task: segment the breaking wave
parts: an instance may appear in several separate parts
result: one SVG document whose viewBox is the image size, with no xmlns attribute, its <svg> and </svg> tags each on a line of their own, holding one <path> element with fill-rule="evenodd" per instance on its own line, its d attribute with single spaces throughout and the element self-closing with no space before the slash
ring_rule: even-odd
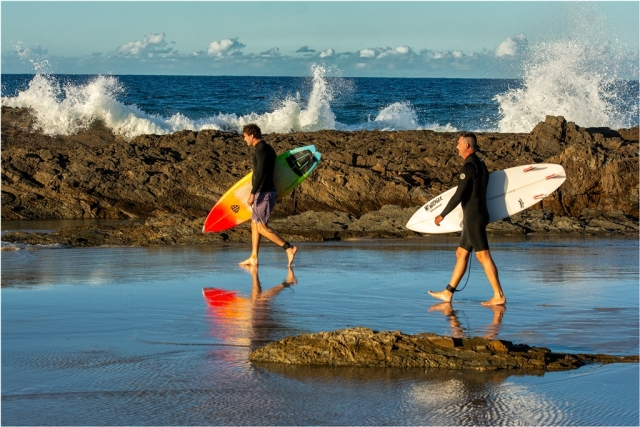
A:
<svg viewBox="0 0 640 427">
<path fill-rule="evenodd" d="M 498 132 L 528 132 L 548 115 L 561 116 L 582 126 L 595 127 L 624 128 L 637 125 L 638 117 L 638 83 L 630 84 L 619 77 L 622 73 L 617 67 L 611 45 L 607 43 L 597 46 L 590 46 L 575 40 L 565 40 L 537 44 L 531 48 L 528 61 L 524 61 L 523 82 L 521 87 L 507 91 L 494 97 L 498 103 L 500 118 L 498 125 Z"/>
<path fill-rule="evenodd" d="M 442 126 L 437 124 L 422 127 L 418 122 L 417 114 L 411 105 L 405 102 L 396 102 L 381 109 L 375 118 L 356 125 L 348 125 L 338 122 L 331 106 L 340 85 L 340 80 L 326 78 L 328 70 L 325 66 L 315 65 L 311 69 L 311 90 L 305 101 L 299 93 L 285 96 L 274 104 L 273 110 L 261 114 L 254 112 L 244 115 L 225 113 L 195 120 L 180 113 L 167 117 L 147 113 L 135 105 L 128 105 L 118 99 L 126 90 L 117 77 L 98 75 L 83 83 L 61 82 L 55 75 L 38 70 L 26 88 L 15 95 L 2 97 L 2 104 L 11 107 L 29 108 L 34 112 L 37 121 L 36 127 L 47 135 L 71 135 L 88 128 L 96 121 L 101 121 L 115 133 L 129 139 L 142 134 L 167 134 L 183 130 L 197 131 L 207 129 L 241 132 L 243 126 L 249 123 L 257 123 L 265 133 L 308 132 L 322 130 L 407 130 L 411 129 L 456 130 L 449 125 Z"/>
</svg>

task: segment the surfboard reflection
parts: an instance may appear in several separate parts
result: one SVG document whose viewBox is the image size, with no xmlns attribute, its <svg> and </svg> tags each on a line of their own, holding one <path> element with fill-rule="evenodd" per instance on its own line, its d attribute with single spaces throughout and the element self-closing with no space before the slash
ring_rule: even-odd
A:
<svg viewBox="0 0 640 427">
<path fill-rule="evenodd" d="M 460 322 L 457 315 L 450 302 L 441 302 L 430 307 L 428 312 L 438 311 L 447 317 L 451 328 L 451 333 L 453 337 L 458 338 L 466 337 L 467 332 Z M 492 322 L 487 327 L 487 332 L 483 337 L 490 339 L 495 339 L 499 334 L 503 317 L 506 310 L 506 306 L 486 306 L 493 311 L 493 315 Z"/>
<path fill-rule="evenodd" d="M 240 266 L 251 275 L 252 284 L 250 297 L 242 295 L 239 290 L 229 290 L 211 287 L 203 288 L 203 296 L 207 306 L 208 317 L 210 324 L 210 335 L 217 341 L 230 345 L 256 347 L 267 343 L 273 340 L 272 334 L 281 329 L 278 320 L 272 315 L 271 300 L 284 289 L 297 284 L 297 279 L 292 268 L 288 267 L 287 278 L 279 284 L 263 291 L 258 272 L 258 266 Z"/>
</svg>

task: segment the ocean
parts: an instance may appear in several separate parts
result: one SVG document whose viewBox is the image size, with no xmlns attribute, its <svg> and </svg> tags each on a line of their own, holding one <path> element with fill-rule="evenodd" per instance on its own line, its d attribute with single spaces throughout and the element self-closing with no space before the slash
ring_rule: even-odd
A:
<svg viewBox="0 0 640 427">
<path fill-rule="evenodd" d="M 626 128 L 638 125 L 639 81 L 618 80 L 613 76 L 595 71 L 576 71 L 570 63 L 561 68 L 555 63 L 534 67 L 520 79 L 377 78 L 339 77 L 340 71 L 320 65 L 313 66 L 307 77 L 156 76 L 64 75 L 41 73 L 30 75 L 2 75 L 2 106 L 32 108 L 38 119 L 38 127 L 49 135 L 68 135 L 89 127 L 94 120 L 100 119 L 117 134 L 130 138 L 143 134 L 166 134 L 186 129 L 193 130 L 213 129 L 239 132 L 246 123 L 257 123 L 265 133 L 305 132 L 323 130 L 415 130 L 497 132 L 529 132 L 548 115 L 560 115 L 582 127 Z"/>
</svg>

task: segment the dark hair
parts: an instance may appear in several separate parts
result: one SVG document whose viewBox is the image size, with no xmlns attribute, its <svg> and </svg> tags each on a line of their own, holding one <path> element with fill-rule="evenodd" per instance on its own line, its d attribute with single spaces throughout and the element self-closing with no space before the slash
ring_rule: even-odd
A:
<svg viewBox="0 0 640 427">
<path fill-rule="evenodd" d="M 260 128 L 257 125 L 252 123 L 253 124 L 248 124 L 243 127 L 243 134 L 246 134 L 254 137 L 257 139 L 262 139 L 262 136 Z"/>
<path fill-rule="evenodd" d="M 460 134 L 459 138 L 464 138 L 466 141 L 474 151 L 478 149 L 478 145 L 476 136 L 474 133 L 468 132 L 464 132 Z"/>
</svg>

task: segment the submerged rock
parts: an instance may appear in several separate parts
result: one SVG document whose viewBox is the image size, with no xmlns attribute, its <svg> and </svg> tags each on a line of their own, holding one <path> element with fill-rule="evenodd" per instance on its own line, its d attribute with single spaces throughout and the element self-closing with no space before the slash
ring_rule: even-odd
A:
<svg viewBox="0 0 640 427">
<path fill-rule="evenodd" d="M 252 362 L 273 362 L 297 365 L 313 365 L 379 367 L 419 368 L 449 370 L 466 370 L 493 371 L 497 370 L 558 371 L 575 369 L 588 363 L 603 363 L 638 362 L 638 356 L 615 356 L 596 354 L 569 354 L 553 352 L 547 348 L 530 346 L 522 344 L 514 344 L 509 341 L 475 337 L 471 338 L 455 338 L 428 333 L 413 335 L 403 334 L 399 331 L 387 331 L 377 332 L 363 326 L 348 329 L 289 337 L 254 350 L 249 357 Z"/>
</svg>

